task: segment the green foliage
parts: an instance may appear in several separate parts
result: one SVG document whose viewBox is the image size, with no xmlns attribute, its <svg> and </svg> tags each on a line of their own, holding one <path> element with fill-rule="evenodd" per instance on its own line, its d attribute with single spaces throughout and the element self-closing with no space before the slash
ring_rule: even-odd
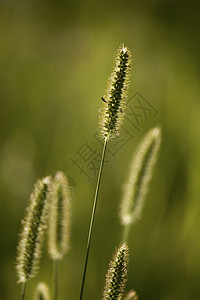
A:
<svg viewBox="0 0 200 300">
<path fill-rule="evenodd" d="M 123 243 L 117 250 L 113 258 L 113 259 L 110 263 L 109 269 L 106 278 L 106 282 L 104 290 L 103 299 L 104 300 L 120 300 L 122 297 L 124 292 L 125 284 L 125 283 L 127 279 L 127 270 L 129 258 L 129 250 L 127 244 Z"/>
<path fill-rule="evenodd" d="M 43 244 L 43 236 L 46 229 L 46 225 L 48 204 L 48 197 L 47 197 L 50 180 L 51 178 L 47 177 L 42 180 L 38 180 L 30 197 L 30 201 L 26 211 L 26 216 L 22 224 L 22 231 L 20 237 L 18 248 L 17 259 L 17 268 L 18 282 L 26 282 L 30 278 L 35 276 L 38 269 L 40 260 L 42 244 Z"/>
</svg>

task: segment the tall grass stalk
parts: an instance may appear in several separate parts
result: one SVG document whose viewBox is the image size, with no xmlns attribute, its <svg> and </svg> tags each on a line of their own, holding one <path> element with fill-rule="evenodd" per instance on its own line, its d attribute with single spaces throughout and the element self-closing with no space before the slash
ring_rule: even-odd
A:
<svg viewBox="0 0 200 300">
<path fill-rule="evenodd" d="M 101 179 L 103 168 L 107 144 L 108 141 L 106 137 L 105 140 L 102 155 L 99 172 L 97 182 L 93 206 L 90 223 L 88 235 L 86 252 L 84 269 L 83 273 L 81 289 L 80 296 L 80 300 L 82 299 L 83 295 L 84 288 L 86 275 L 88 260 L 91 242 L 91 240 L 93 229 L 94 220 L 96 211 L 98 196 L 100 187 Z"/>
<path fill-rule="evenodd" d="M 68 182 L 66 177 L 63 172 L 57 172 L 53 179 L 51 187 L 51 195 L 50 199 L 51 199 L 50 205 L 49 216 L 49 254 L 53 261 L 53 266 L 54 288 L 54 300 L 58 300 L 58 275 L 59 271 L 60 261 L 63 257 L 69 248 L 69 237 L 70 215 L 70 199 Z"/>
<path fill-rule="evenodd" d="M 119 134 L 120 125 L 121 125 L 123 121 L 124 109 L 124 105 L 126 98 L 129 76 L 131 61 L 130 56 L 131 56 L 130 52 L 127 47 L 122 46 L 118 49 L 116 57 L 114 70 L 109 80 L 109 85 L 105 95 L 102 99 L 104 104 L 100 118 L 101 135 L 104 139 L 104 143 L 100 165 L 96 188 L 89 228 L 86 250 L 85 262 L 82 280 L 80 296 L 80 300 L 82 300 L 84 288 L 89 255 L 95 215 L 101 180 L 108 140 L 115 137 Z"/>
<path fill-rule="evenodd" d="M 21 300 L 24 300 L 25 298 L 26 284 L 26 282 L 23 282 L 21 288 Z"/>
<path fill-rule="evenodd" d="M 58 261 L 57 259 L 53 261 L 53 266 L 54 282 L 54 298 L 52 299 L 57 300 L 58 298 L 58 287 L 59 277 L 58 273 L 59 267 L 59 259 Z"/>
<path fill-rule="evenodd" d="M 144 204 L 144 199 L 147 192 L 148 185 L 152 177 L 153 168 L 155 164 L 161 140 L 161 129 L 157 127 L 150 130 L 146 135 L 134 154 L 132 162 L 128 179 L 124 188 L 124 192 L 121 204 L 120 217 L 121 223 L 124 229 L 122 239 L 122 241 L 127 241 L 129 236 L 130 229 L 133 223 L 135 223 L 141 216 L 142 211 Z"/>
</svg>

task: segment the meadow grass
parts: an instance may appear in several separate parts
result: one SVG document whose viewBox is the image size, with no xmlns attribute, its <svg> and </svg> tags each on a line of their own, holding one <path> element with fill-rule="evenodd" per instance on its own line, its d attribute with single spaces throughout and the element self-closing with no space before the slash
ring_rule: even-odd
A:
<svg viewBox="0 0 200 300">
<path fill-rule="evenodd" d="M 22 229 L 19 240 L 17 259 L 17 268 L 18 282 L 22 284 L 21 295 L 21 300 L 25 299 L 26 284 L 30 278 L 36 276 L 39 266 L 42 252 L 43 236 L 48 227 L 48 251 L 54 265 L 54 286 L 49 293 L 49 287 L 41 281 L 36 288 L 34 294 L 34 300 L 42 300 L 59 299 L 58 282 L 58 270 L 61 261 L 69 248 L 70 218 L 70 199 L 68 181 L 66 176 L 63 172 L 59 171 L 52 177 L 47 177 L 37 182 L 31 195 L 25 218 L 22 224 Z M 120 220 L 123 230 L 122 244 L 116 250 L 108 269 L 102 300 L 137 300 L 138 298 L 134 290 L 125 293 L 125 284 L 127 280 L 129 255 L 128 239 L 130 232 L 130 228 L 141 215 L 145 198 L 156 160 L 161 138 L 161 129 L 157 127 L 148 132 L 144 139 L 140 144 L 133 157 L 128 178 L 126 182 L 120 208 Z M 122 44 L 119 48 L 116 55 L 114 69 L 109 80 L 107 89 L 102 99 L 103 106 L 101 110 L 100 121 L 100 132 L 104 142 L 91 215 L 86 247 L 84 266 L 80 291 L 80 300 L 82 300 L 84 293 L 85 282 L 87 278 L 87 269 L 93 230 L 93 226 L 96 212 L 101 181 L 106 152 L 108 143 L 110 142 L 120 134 L 120 127 L 123 121 L 130 75 L 131 61 L 131 54 L 129 49 Z M 51 299 L 50 292 L 54 295 Z"/>
</svg>

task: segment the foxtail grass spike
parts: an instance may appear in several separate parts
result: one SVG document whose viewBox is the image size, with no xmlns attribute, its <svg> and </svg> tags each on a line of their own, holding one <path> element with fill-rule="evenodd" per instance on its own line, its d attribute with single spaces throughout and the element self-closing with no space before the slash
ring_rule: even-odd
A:
<svg viewBox="0 0 200 300">
<path fill-rule="evenodd" d="M 57 260 L 62 258 L 68 249 L 69 245 L 69 241 L 70 209 L 69 188 L 67 179 L 63 172 L 57 172 L 52 182 L 51 197 L 50 209 L 49 214 L 49 253 L 52 259 Z"/>
<path fill-rule="evenodd" d="M 123 296 L 125 285 L 125 284 L 127 277 L 127 270 L 129 258 L 129 251 L 128 247 L 126 243 L 123 243 L 116 252 L 114 256 L 112 262 L 111 260 L 110 265 L 106 278 L 106 282 L 104 290 L 103 299 L 104 300 L 121 300 Z"/>
<path fill-rule="evenodd" d="M 40 282 L 37 286 L 35 290 L 33 300 L 50 300 L 50 295 L 48 286 L 43 282 Z"/>
<path fill-rule="evenodd" d="M 138 300 L 138 297 L 135 291 L 133 290 L 129 291 L 129 293 L 125 296 L 124 300 Z"/>
<path fill-rule="evenodd" d="M 29 207 L 27 207 L 26 216 L 22 224 L 22 229 L 18 246 L 17 261 L 17 268 L 18 282 L 25 283 L 30 278 L 35 276 L 38 269 L 41 255 L 41 250 L 43 242 L 43 237 L 46 227 L 46 223 L 48 208 L 48 188 L 51 178 L 47 177 L 42 180 L 38 180 L 35 185 L 34 189 L 30 197 Z"/>
<path fill-rule="evenodd" d="M 143 207 L 144 202 L 144 198 L 146 194 L 148 186 L 152 176 L 152 172 L 157 158 L 157 154 L 160 146 L 161 138 L 161 129 L 157 127 L 152 129 L 148 132 L 143 140 L 137 149 L 135 154 L 134 154 L 127 183 L 124 187 L 124 193 L 121 206 L 120 215 L 121 222 L 123 226 L 127 226 L 135 222 L 139 218 L 140 218 Z"/>
<path fill-rule="evenodd" d="M 129 82 L 130 69 L 131 65 L 131 54 L 128 48 L 123 45 L 121 45 L 117 52 L 114 70 L 109 80 L 108 87 L 104 97 L 102 97 L 103 103 L 103 107 L 102 112 L 100 117 L 101 135 L 105 138 L 109 139 L 114 137 L 119 134 L 120 125 L 122 124 L 123 120 L 126 99 L 128 86 Z"/>
</svg>

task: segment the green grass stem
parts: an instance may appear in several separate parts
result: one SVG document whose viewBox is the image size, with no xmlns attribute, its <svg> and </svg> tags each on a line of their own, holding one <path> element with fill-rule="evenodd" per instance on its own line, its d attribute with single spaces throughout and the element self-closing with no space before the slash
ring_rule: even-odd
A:
<svg viewBox="0 0 200 300">
<path fill-rule="evenodd" d="M 92 212 L 90 222 L 89 230 L 88 235 L 86 252 L 84 269 L 83 273 L 81 289 L 80 296 L 80 300 L 82 300 L 83 296 L 85 282 L 87 267 L 89 254 L 90 248 L 91 240 L 93 229 L 94 221 L 96 210 L 98 197 L 102 174 L 105 156 L 108 141 L 108 137 L 106 137 L 104 143 L 101 160 L 99 171 L 96 188 L 95 195 L 94 199 Z"/>
<path fill-rule="evenodd" d="M 129 235 L 132 224 L 130 224 L 132 223 L 128 224 L 125 226 L 123 228 L 122 236 L 121 243 L 127 242 Z"/>
<path fill-rule="evenodd" d="M 24 300 L 25 298 L 26 284 L 26 282 L 22 282 L 21 291 L 21 300 Z"/>
<path fill-rule="evenodd" d="M 58 298 L 58 280 L 59 264 L 59 260 L 57 259 L 53 261 L 54 266 L 53 264 L 54 281 L 54 298 L 52 299 L 57 300 Z"/>
</svg>

